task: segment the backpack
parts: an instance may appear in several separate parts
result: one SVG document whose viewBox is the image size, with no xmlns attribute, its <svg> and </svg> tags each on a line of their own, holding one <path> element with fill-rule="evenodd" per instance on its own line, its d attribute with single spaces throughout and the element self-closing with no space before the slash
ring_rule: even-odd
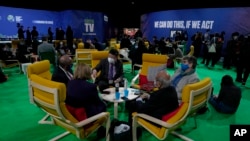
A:
<svg viewBox="0 0 250 141">
<path fill-rule="evenodd" d="M 132 131 L 131 127 L 128 122 L 117 120 L 119 119 L 113 119 L 111 122 L 109 130 L 110 137 L 110 141 L 132 141 Z M 117 133 L 118 132 L 120 133 Z"/>
</svg>

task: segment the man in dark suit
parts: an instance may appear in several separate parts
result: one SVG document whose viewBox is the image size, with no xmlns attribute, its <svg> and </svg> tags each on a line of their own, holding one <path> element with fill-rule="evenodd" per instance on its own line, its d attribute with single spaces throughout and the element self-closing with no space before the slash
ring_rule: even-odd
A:
<svg viewBox="0 0 250 141">
<path fill-rule="evenodd" d="M 164 71 L 161 71 L 157 73 L 155 80 L 155 87 L 160 88 L 157 90 L 150 94 L 146 93 L 144 93 L 138 98 L 130 103 L 125 103 L 130 105 L 127 107 L 129 111 L 129 123 L 132 123 L 132 117 L 131 117 L 133 112 L 144 113 L 159 119 L 162 119 L 162 116 L 171 112 L 178 108 L 179 105 L 178 100 L 177 93 L 174 87 L 172 85 L 171 87 L 170 75 L 168 74 Z"/>
<path fill-rule="evenodd" d="M 117 83 L 119 83 L 119 86 L 123 86 L 123 64 L 118 58 L 119 52 L 115 49 L 111 49 L 109 52 L 108 58 L 106 58 L 100 61 L 100 62 L 92 71 L 92 76 L 97 79 L 95 79 L 95 84 L 97 84 L 99 88 L 99 89 L 101 92 L 105 89 L 110 87 L 108 86 L 113 86 Z M 101 71 L 99 76 L 97 76 L 97 74 L 100 70 Z"/>
<path fill-rule="evenodd" d="M 52 76 L 52 81 L 55 81 L 63 83 L 67 86 L 69 79 L 70 81 L 73 77 L 73 72 L 71 66 L 72 68 L 72 58 L 68 55 L 64 55 L 62 56 L 61 56 L 59 60 L 59 64 L 55 71 L 54 72 Z"/>
</svg>

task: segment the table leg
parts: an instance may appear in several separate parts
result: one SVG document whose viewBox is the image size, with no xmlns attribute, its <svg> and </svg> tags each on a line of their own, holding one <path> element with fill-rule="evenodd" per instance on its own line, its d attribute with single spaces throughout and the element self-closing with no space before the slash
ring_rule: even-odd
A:
<svg viewBox="0 0 250 141">
<path fill-rule="evenodd" d="M 117 120 L 118 114 L 118 102 L 114 102 L 114 118 L 116 118 Z"/>
</svg>

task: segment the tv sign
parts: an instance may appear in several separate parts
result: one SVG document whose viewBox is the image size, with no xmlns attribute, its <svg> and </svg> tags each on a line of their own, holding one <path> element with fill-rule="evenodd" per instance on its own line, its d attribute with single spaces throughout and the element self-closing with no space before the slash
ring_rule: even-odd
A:
<svg viewBox="0 0 250 141">
<path fill-rule="evenodd" d="M 83 35 L 96 35 L 96 33 L 94 33 L 94 20 L 92 19 L 84 19 L 84 29 L 85 29 L 84 33 L 81 34 Z"/>
<path fill-rule="evenodd" d="M 230 141 L 249 141 L 250 135 L 250 125 L 230 125 Z"/>
<path fill-rule="evenodd" d="M 84 22 L 85 28 L 85 32 L 94 32 L 94 20 L 92 19 L 85 19 Z"/>
</svg>

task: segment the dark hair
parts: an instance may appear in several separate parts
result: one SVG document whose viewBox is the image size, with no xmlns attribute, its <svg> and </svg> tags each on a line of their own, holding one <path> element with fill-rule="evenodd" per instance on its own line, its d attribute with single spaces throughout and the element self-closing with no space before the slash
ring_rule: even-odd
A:
<svg viewBox="0 0 250 141">
<path fill-rule="evenodd" d="M 116 49 L 112 49 L 108 52 L 111 54 L 118 57 L 119 53 Z"/>
<path fill-rule="evenodd" d="M 192 56 L 185 56 L 184 55 L 183 60 L 187 60 L 189 62 L 187 63 L 192 63 L 192 65 L 193 63 L 192 68 L 195 69 L 197 65 L 197 61 L 196 57 Z"/>
<path fill-rule="evenodd" d="M 225 75 L 222 77 L 221 84 L 222 85 L 228 85 L 226 86 L 234 85 L 233 80 L 233 78 L 229 75 Z"/>
</svg>

